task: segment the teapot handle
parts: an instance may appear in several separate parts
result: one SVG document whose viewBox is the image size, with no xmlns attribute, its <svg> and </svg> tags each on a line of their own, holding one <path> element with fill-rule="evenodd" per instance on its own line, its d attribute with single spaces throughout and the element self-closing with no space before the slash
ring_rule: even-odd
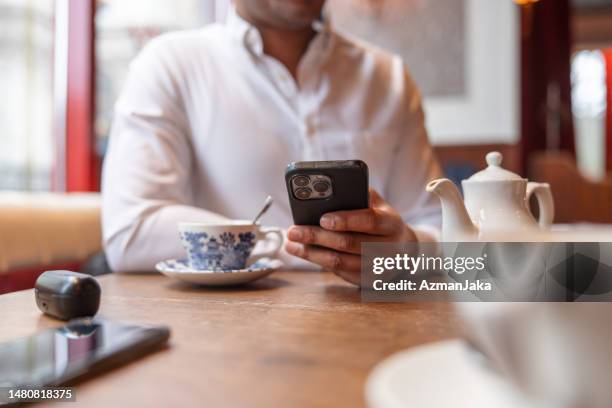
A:
<svg viewBox="0 0 612 408">
<path fill-rule="evenodd" d="M 549 183 L 544 183 L 528 182 L 526 193 L 528 203 L 533 194 L 535 194 L 539 208 L 539 224 L 541 228 L 546 229 L 550 227 L 554 218 L 554 203 Z"/>
</svg>

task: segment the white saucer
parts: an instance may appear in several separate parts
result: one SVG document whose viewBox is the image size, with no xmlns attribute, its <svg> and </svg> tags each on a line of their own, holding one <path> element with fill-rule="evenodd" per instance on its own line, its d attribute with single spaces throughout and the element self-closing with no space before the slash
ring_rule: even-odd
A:
<svg viewBox="0 0 612 408">
<path fill-rule="evenodd" d="M 493 407 L 500 408 L 521 407 L 530 408 L 543 407 L 529 400 L 505 379 L 487 367 L 486 362 L 479 354 L 472 350 L 462 340 L 452 340 L 414 348 L 393 355 L 377 365 L 367 380 L 366 389 L 366 400 L 369 407 L 376 408 L 417 407 L 438 408 L 446 407 L 463 408 L 488 408 Z"/>
<path fill-rule="evenodd" d="M 224 286 L 245 284 L 264 277 L 275 271 L 283 265 L 282 261 L 274 259 L 264 258 L 244 269 L 220 271 L 204 270 L 199 270 L 191 268 L 186 260 L 173 259 L 160 262 L 156 265 L 156 269 L 166 276 L 187 282 L 200 285 L 217 286 Z"/>
</svg>

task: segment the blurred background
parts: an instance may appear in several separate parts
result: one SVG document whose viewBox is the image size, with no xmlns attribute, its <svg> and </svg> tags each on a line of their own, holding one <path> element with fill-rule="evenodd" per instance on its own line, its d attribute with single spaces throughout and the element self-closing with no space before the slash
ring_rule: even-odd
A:
<svg viewBox="0 0 612 408">
<path fill-rule="evenodd" d="M 612 0 L 329 0 L 326 12 L 338 31 L 367 40 L 402 56 L 423 93 L 429 134 L 448 177 L 458 182 L 484 166 L 484 155 L 493 149 L 503 152 L 505 166 L 530 178 L 551 183 L 557 207 L 556 223 L 612 223 L 612 184 L 609 174 L 612 164 Z M 127 72 L 130 61 L 150 39 L 167 31 L 201 27 L 224 19 L 231 0 L 0 0 L 0 155 L 0 292 L 29 286 L 38 272 L 52 264 L 82 268 L 86 260 L 100 250 L 99 199 L 100 167 L 105 155 L 114 104 Z"/>
</svg>

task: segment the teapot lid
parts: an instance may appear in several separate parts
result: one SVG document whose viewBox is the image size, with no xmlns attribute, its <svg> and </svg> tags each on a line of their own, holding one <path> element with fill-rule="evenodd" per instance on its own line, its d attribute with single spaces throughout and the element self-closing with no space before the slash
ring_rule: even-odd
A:
<svg viewBox="0 0 612 408">
<path fill-rule="evenodd" d="M 468 179 L 468 181 L 499 181 L 520 180 L 524 179 L 517 174 L 516 174 L 501 167 L 503 156 L 500 152 L 495 151 L 487 154 L 486 156 L 487 168 L 475 174 Z"/>
</svg>

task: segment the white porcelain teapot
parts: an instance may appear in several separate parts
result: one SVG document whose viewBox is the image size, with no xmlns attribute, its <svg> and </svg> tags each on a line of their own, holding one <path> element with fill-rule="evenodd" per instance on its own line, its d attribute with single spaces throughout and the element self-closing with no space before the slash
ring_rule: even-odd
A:
<svg viewBox="0 0 612 408">
<path fill-rule="evenodd" d="M 554 218 L 554 204 L 549 184 L 531 182 L 501 167 L 502 155 L 498 152 L 490 152 L 486 157 L 488 167 L 462 182 L 465 199 L 465 204 L 457 187 L 449 179 L 439 179 L 428 183 L 426 190 L 438 196 L 441 202 L 443 217 L 442 240 L 446 242 L 481 241 L 487 240 L 492 241 L 503 239 L 510 236 L 516 239 L 528 240 L 527 232 L 534 231 L 548 230 Z M 534 193 L 539 203 L 539 222 L 535 219 L 529 209 L 529 199 Z"/>
</svg>

